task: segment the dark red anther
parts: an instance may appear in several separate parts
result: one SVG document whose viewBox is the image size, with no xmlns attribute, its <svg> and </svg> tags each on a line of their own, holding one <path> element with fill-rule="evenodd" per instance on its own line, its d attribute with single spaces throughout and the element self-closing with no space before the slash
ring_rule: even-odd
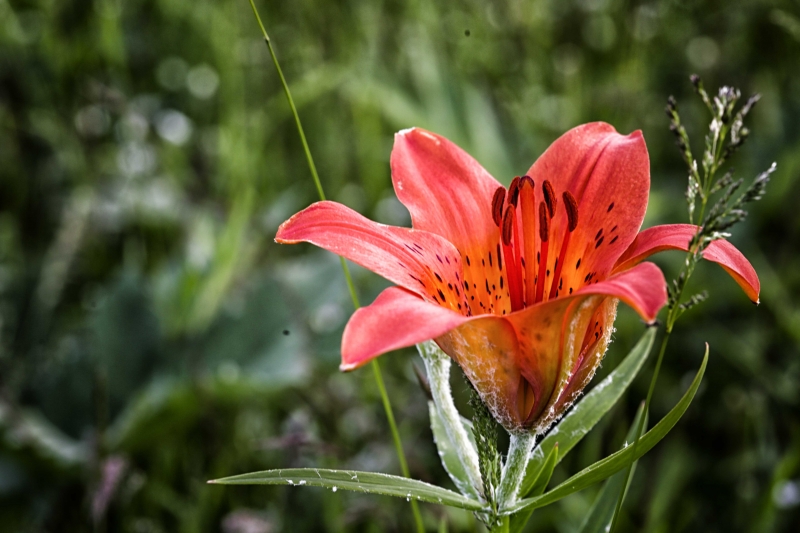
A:
<svg viewBox="0 0 800 533">
<path fill-rule="evenodd" d="M 549 238 L 549 220 L 546 205 L 545 207 L 545 202 L 540 202 L 539 207 L 539 232 L 540 238 L 542 242 L 547 242 Z"/>
<path fill-rule="evenodd" d="M 508 192 L 508 203 L 512 205 L 517 206 L 519 194 L 519 190 L 521 178 L 517 175 L 512 181 L 509 187 Z"/>
<path fill-rule="evenodd" d="M 578 205 L 576 199 L 569 191 L 565 191 L 562 196 L 568 219 L 568 229 L 570 232 L 574 231 L 578 223 Z"/>
<path fill-rule="evenodd" d="M 544 200 L 547 206 L 548 213 L 550 218 L 554 216 L 557 205 L 557 199 L 554 190 L 550 181 L 545 179 L 543 186 Z"/>
<path fill-rule="evenodd" d="M 492 216 L 495 223 L 499 228 L 502 221 L 503 213 L 503 208 L 506 195 L 506 191 L 504 187 L 501 186 L 495 191 L 492 202 Z"/>
<path fill-rule="evenodd" d="M 515 214 L 513 205 L 509 205 L 506 210 L 502 222 L 502 228 L 501 233 L 502 241 L 505 246 L 510 246 L 512 239 L 514 223 L 515 223 Z"/>
</svg>

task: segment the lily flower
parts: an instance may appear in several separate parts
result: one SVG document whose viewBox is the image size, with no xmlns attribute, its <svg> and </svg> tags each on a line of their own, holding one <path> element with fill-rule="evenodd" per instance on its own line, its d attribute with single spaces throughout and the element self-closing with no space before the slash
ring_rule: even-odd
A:
<svg viewBox="0 0 800 533">
<path fill-rule="evenodd" d="M 343 205 L 328 201 L 315 203 L 280 225 L 276 243 L 309 242 L 346 258 L 397 284 L 383 291 L 372 304 L 356 311 L 346 326 L 342 342 L 342 370 L 353 370 L 383 353 L 432 339 L 459 364 L 496 419 L 510 432 L 544 431 L 568 408 L 592 378 L 609 344 L 619 299 L 634 309 L 649 324 L 667 300 L 665 277 L 655 264 L 641 261 L 655 252 L 668 249 L 687 250 L 696 225 L 660 225 L 639 233 L 647 205 L 650 181 L 648 152 L 640 131 L 624 136 L 605 123 L 591 123 L 574 128 L 555 141 L 522 178 L 515 178 L 507 190 L 467 153 L 443 137 L 415 127 L 397 133 L 391 157 L 392 179 L 397 197 L 410 211 L 413 229 L 376 224 Z M 759 280 L 748 260 L 728 242 L 720 239 L 705 249 L 704 258 L 722 265 L 752 300 L 758 302 Z"/>
</svg>

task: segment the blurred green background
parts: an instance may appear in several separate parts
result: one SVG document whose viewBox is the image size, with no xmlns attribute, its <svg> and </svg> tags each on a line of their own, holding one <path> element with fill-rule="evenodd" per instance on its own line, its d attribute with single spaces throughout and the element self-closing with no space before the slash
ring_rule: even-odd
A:
<svg viewBox="0 0 800 533">
<path fill-rule="evenodd" d="M 0 0 L 0 531 L 78 531 L 267 533 L 281 531 L 408 531 L 412 526 L 407 502 L 387 498 L 282 487 L 209 487 L 205 480 L 258 469 L 315 465 L 399 472 L 372 372 L 338 373 L 341 331 L 352 309 L 336 257 L 308 246 L 282 247 L 272 242 L 278 223 L 317 198 L 288 107 L 247 0 Z M 685 171 L 662 112 L 668 95 L 675 94 L 699 153 L 707 117 L 687 78 L 698 72 L 711 90 L 726 83 L 764 96 L 750 118 L 753 137 L 733 161 L 739 176 L 750 178 L 776 160 L 779 166 L 766 196 L 731 239 L 750 257 L 762 280 L 762 304 L 755 308 L 719 268 L 704 264 L 691 286 L 710 289 L 711 298 L 678 323 L 655 396 L 654 418 L 672 407 L 700 363 L 704 340 L 712 346 L 705 384 L 688 413 L 663 443 L 639 462 L 620 531 L 795 532 L 800 522 L 800 179 L 800 6 L 796 1 L 474 0 L 295 0 L 258 3 L 291 86 L 328 196 L 384 223 L 408 224 L 408 215 L 392 194 L 388 162 L 394 131 L 411 126 L 427 127 L 456 141 L 504 183 L 523 171 L 561 132 L 585 121 L 606 120 L 623 133 L 642 128 L 650 151 L 653 183 L 646 225 L 685 221 Z M 450 486 L 431 441 L 425 397 L 414 377 L 415 354 L 407 350 L 381 358 L 413 477 Z M 557 481 L 618 448 L 649 381 L 652 362 L 622 401 L 556 470 Z M 576 532 L 599 486 L 536 512 L 527 531 Z M 621 310 L 615 338 L 600 375 L 614 367 L 643 331 L 633 312 Z M 422 505 L 431 531 L 445 518 L 450 531 L 483 531 L 468 513 Z M 387 284 L 366 271 L 354 270 L 361 301 L 368 303 Z M 670 278 L 677 273 L 682 256 L 666 253 L 656 259 Z M 455 391 L 464 396 L 465 383 L 454 375 Z"/>
</svg>

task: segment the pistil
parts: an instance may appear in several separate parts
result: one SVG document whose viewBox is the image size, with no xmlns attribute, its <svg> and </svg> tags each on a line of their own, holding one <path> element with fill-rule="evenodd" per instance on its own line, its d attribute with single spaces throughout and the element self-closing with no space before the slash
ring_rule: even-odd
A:
<svg viewBox="0 0 800 533">
<path fill-rule="evenodd" d="M 523 233 L 524 249 L 524 254 L 525 290 L 525 294 L 524 305 L 531 305 L 535 302 L 536 290 L 536 250 L 535 239 L 536 235 L 535 231 L 536 225 L 536 209 L 534 183 L 530 177 L 524 176 L 521 180 L 519 199 L 519 207 L 521 211 Z"/>
<path fill-rule="evenodd" d="M 511 299 L 512 312 L 523 308 L 521 273 L 518 260 L 519 238 L 516 221 L 515 206 L 511 203 L 506 209 L 502 224 L 501 232 L 503 247 L 503 254 L 506 265 L 506 271 L 508 275 L 509 292 Z"/>
<path fill-rule="evenodd" d="M 546 266 L 548 261 L 549 239 L 549 219 L 547 209 L 544 202 L 540 202 L 539 207 L 539 234 L 541 242 L 541 250 L 538 267 L 538 275 L 536 281 L 536 294 L 535 303 L 542 302 L 545 283 Z"/>
</svg>

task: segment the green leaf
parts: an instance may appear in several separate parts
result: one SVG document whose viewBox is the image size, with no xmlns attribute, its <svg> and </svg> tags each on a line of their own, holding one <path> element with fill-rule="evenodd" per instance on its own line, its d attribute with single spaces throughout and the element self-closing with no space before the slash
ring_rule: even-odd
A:
<svg viewBox="0 0 800 533">
<path fill-rule="evenodd" d="M 657 424 L 640 439 L 637 447 L 629 446 L 595 463 L 562 483 L 552 490 L 540 496 L 524 499 L 509 508 L 502 510 L 502 514 L 513 514 L 528 509 L 535 509 L 557 501 L 571 494 L 609 477 L 642 456 L 655 446 L 674 426 L 688 408 L 699 386 L 707 364 L 708 356 L 708 345 L 701 366 L 690 387 L 675 407 Z"/>
<path fill-rule="evenodd" d="M 579 533 L 605 533 L 612 520 L 617 502 L 621 495 L 626 478 L 626 470 L 624 469 L 607 480 L 603 488 L 598 495 L 589 513 L 584 520 Z M 625 446 L 635 441 L 639 425 L 644 412 L 644 403 L 642 403 L 626 437 Z M 628 485 L 635 471 L 636 463 L 632 464 Z"/>
<path fill-rule="evenodd" d="M 326 487 L 334 491 L 343 490 L 400 497 L 466 509 L 473 511 L 485 510 L 481 503 L 452 491 L 420 481 L 397 476 L 379 473 L 311 468 L 298 468 L 294 469 L 283 469 L 255 472 L 209 481 L 213 484 L 238 485 L 277 485 Z"/>
<path fill-rule="evenodd" d="M 467 473 L 447 432 L 433 402 L 429 400 L 428 404 L 432 430 L 434 439 L 442 464 L 460 492 L 476 500 L 480 499 L 475 487 L 470 483 Z M 465 428 L 468 436 L 474 447 L 475 443 L 472 429 L 472 425 L 470 421 L 462 418 L 461 421 Z"/>
<path fill-rule="evenodd" d="M 537 474 L 557 442 L 561 451 L 558 456 L 558 462 L 592 429 L 607 411 L 611 409 L 632 382 L 640 370 L 652 347 L 657 328 L 648 328 L 637 344 L 613 372 L 597 385 L 577 403 L 561 421 L 554 427 L 534 450 L 525 475 L 520 493 L 527 497 L 533 496 L 531 491 Z"/>
<path fill-rule="evenodd" d="M 552 449 L 535 479 L 532 487 L 528 494 L 531 496 L 538 496 L 544 492 L 552 476 L 554 469 L 558 462 L 558 443 Z M 509 528 L 510 533 L 516 533 L 521 531 L 527 523 L 534 509 L 528 509 L 511 516 Z"/>
</svg>

